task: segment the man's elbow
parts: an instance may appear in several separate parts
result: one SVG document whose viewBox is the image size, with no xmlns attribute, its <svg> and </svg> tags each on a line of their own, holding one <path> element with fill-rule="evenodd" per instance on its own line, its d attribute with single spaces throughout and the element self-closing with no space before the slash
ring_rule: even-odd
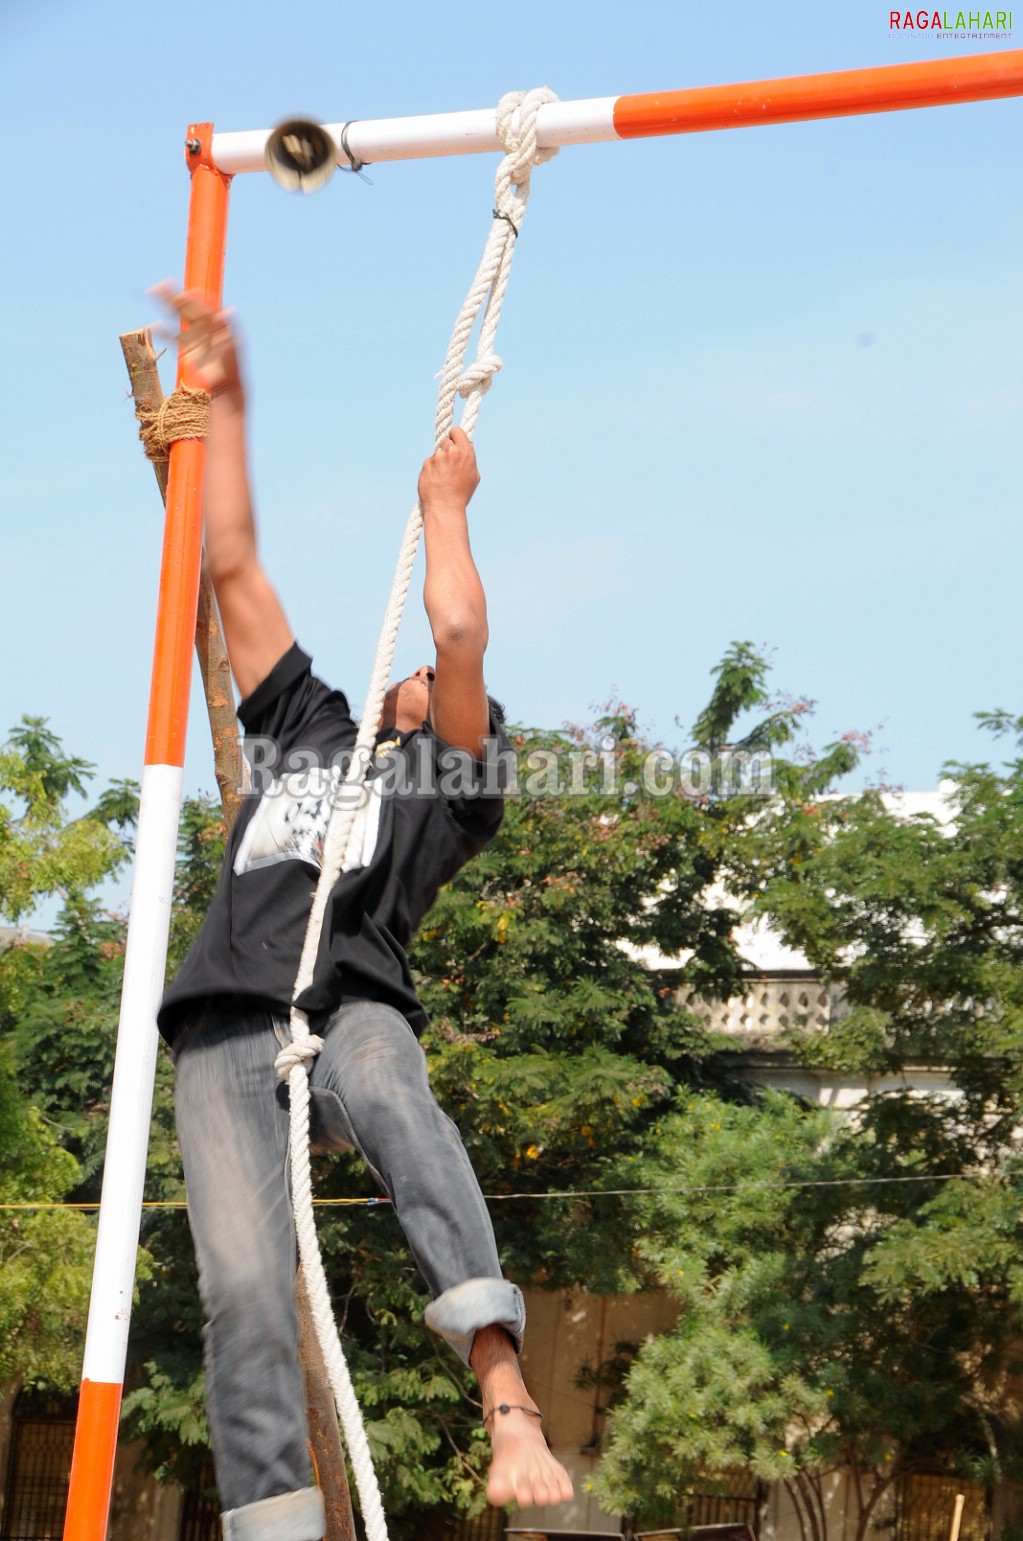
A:
<svg viewBox="0 0 1023 1541">
<path fill-rule="evenodd" d="M 252 542 L 241 540 L 226 540 L 207 544 L 205 553 L 207 570 L 215 589 L 224 586 L 241 582 L 253 582 L 260 569 L 257 553 Z"/>
<path fill-rule="evenodd" d="M 476 654 L 481 657 L 486 649 L 489 637 L 487 624 L 477 616 L 467 613 L 453 612 L 431 626 L 438 653 L 457 653 L 464 656 Z"/>
</svg>

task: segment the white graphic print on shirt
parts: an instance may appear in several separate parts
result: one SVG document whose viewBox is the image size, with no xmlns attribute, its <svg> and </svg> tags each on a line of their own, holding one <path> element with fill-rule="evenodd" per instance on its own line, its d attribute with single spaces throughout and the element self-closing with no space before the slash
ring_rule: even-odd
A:
<svg viewBox="0 0 1023 1541">
<path fill-rule="evenodd" d="M 239 845 L 232 868 L 236 876 L 286 860 L 300 860 L 320 870 L 322 863 L 325 835 L 335 795 L 343 777 L 336 766 L 329 772 L 319 768 L 305 769 L 275 781 L 263 795 Z M 353 854 L 343 865 L 344 872 L 369 865 L 376 848 L 382 802 L 382 781 L 371 778 L 366 784 L 349 841 L 348 851 Z"/>
</svg>

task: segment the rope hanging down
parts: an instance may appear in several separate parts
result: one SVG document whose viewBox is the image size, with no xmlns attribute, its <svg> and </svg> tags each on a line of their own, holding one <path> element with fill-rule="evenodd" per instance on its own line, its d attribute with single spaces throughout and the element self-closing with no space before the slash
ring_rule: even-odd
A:
<svg viewBox="0 0 1023 1541">
<path fill-rule="evenodd" d="M 482 401 L 502 362 L 493 349 L 518 232 L 528 201 L 532 168 L 552 158 L 556 151 L 536 147 L 536 117 L 541 105 L 558 99 L 551 91 L 540 89 L 505 94 L 497 108 L 497 130 L 506 151 L 497 172 L 494 217 L 481 263 L 455 323 L 441 376 L 435 422 L 435 442 L 438 446 L 451 429 L 458 396 L 465 398 L 461 426 L 471 439 Z M 288 1081 L 291 1109 L 291 1173 L 298 1245 L 315 1325 L 352 1464 L 369 1541 L 387 1541 L 387 1529 L 365 1431 L 336 1328 L 315 1233 L 309 1153 L 309 1068 L 323 1044 L 311 1031 L 305 1014 L 293 1005 L 290 1020 L 291 1042 L 277 1058 L 278 1076 Z M 325 838 L 321 872 L 313 901 L 293 994 L 296 1000 L 312 981 L 327 901 L 339 877 L 356 859 L 348 847 L 371 758 L 423 522 L 421 505 L 417 501 L 406 526 L 374 661 L 363 714 L 349 769 L 336 794 Z M 482 312 L 475 358 L 466 366 L 470 337 Z"/>
</svg>

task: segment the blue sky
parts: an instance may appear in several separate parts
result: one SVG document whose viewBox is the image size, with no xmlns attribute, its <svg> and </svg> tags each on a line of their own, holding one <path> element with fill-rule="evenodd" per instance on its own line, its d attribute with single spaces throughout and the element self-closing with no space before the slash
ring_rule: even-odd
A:
<svg viewBox="0 0 1023 1541">
<path fill-rule="evenodd" d="M 498 345 L 506 365 L 485 404 L 477 441 L 484 482 L 472 509 L 475 548 L 492 606 L 488 682 L 523 723 L 580 721 L 616 690 L 654 738 L 681 747 L 727 643 L 745 637 L 770 649 L 777 688 L 817 700 L 815 737 L 877 728 L 870 773 L 917 788 L 934 785 L 943 760 L 987 755 L 971 713 L 994 705 L 1020 710 L 1020 361 L 1023 345 L 1019 100 L 845 120 L 568 149 L 537 172 Z M 137 443 L 117 334 L 155 319 L 148 285 L 182 270 L 188 188 L 181 147 L 189 120 L 254 130 L 301 110 L 330 121 L 489 106 L 508 88 L 545 84 L 569 99 L 867 66 L 1021 45 L 1023 24 L 1008 42 L 958 42 L 889 32 L 887 3 L 856 4 L 574 0 L 442 10 L 401 0 L 370 7 L 206 3 L 191 16 L 123 0 L 4 0 L 0 13 L 0 94 L 7 126 L 0 267 L 8 300 L 0 376 L 5 447 L 0 473 L 4 563 L 0 728 L 39 713 L 107 780 L 141 772 L 162 517 L 154 482 Z M 243 320 L 252 386 L 252 459 L 266 560 L 298 633 L 324 675 L 361 701 L 400 534 L 431 437 L 435 373 L 488 228 L 496 156 L 376 166 L 369 183 L 341 174 L 315 198 L 288 197 L 263 176 L 238 177 L 233 188 L 226 291 Z M 204 717 L 194 710 L 185 782 L 190 790 L 213 788 Z M 428 656 L 428 631 L 416 596 L 398 650 L 403 673 Z"/>
</svg>

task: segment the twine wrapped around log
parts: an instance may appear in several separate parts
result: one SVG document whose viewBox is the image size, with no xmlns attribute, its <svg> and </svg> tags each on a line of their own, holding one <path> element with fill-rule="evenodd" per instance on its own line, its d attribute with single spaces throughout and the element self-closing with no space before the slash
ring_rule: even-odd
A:
<svg viewBox="0 0 1023 1541">
<path fill-rule="evenodd" d="M 140 437 L 147 457 L 152 461 L 166 460 L 171 444 L 181 439 L 202 439 L 206 437 L 209 412 L 209 394 L 206 390 L 180 387 L 155 409 L 140 407 L 136 410 Z"/>
</svg>

